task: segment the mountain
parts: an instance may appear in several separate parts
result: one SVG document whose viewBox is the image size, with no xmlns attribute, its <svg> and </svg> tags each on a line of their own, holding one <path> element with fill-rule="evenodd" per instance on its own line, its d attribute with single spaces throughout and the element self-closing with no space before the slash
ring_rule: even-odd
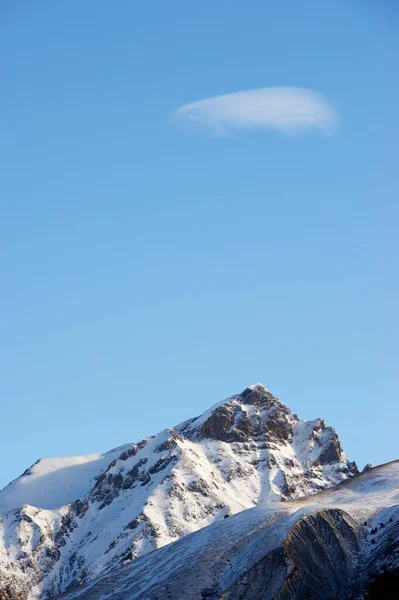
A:
<svg viewBox="0 0 399 600">
<path fill-rule="evenodd" d="M 202 415 L 135 444 L 128 444 L 103 455 L 98 454 L 75 458 L 41 460 L 0 492 L 0 506 L 3 513 L 0 518 L 0 599 L 46 598 L 115 571 L 121 566 L 228 516 L 265 503 L 287 501 L 317 492 L 358 474 L 356 464 L 349 462 L 341 447 L 336 432 L 321 419 L 302 421 L 259 383 L 214 406 Z"/>
<path fill-rule="evenodd" d="M 230 518 L 213 524 L 158 550 L 64 596 L 64 600 L 171 600 L 292 600 L 363 599 L 366 591 L 373 591 L 369 598 L 397 598 L 399 589 L 399 460 L 369 470 L 330 489 L 290 502 L 273 502 L 246 510 Z M 394 582 L 396 593 L 386 591 L 386 582 Z"/>
</svg>

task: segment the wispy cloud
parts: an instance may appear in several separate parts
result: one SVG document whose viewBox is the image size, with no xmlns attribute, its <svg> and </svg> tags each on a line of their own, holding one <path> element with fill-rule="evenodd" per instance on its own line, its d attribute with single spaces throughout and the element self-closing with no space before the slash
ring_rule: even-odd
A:
<svg viewBox="0 0 399 600">
<path fill-rule="evenodd" d="M 275 129 L 287 134 L 297 134 L 312 130 L 317 130 L 327 133 L 334 132 L 338 125 L 339 119 L 338 115 L 323 95 L 312 90 L 292 87 L 271 87 L 244 91 L 217 96 L 186 104 L 178 108 L 174 113 L 175 119 L 182 123 L 206 129 L 211 132 L 224 133 L 232 132 L 242 129 Z"/>
</svg>

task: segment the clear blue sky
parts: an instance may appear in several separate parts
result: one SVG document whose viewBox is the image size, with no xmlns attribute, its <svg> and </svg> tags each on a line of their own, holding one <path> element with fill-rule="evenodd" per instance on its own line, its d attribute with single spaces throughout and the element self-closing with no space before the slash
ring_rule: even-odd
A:
<svg viewBox="0 0 399 600">
<path fill-rule="evenodd" d="M 361 466 L 398 458 L 398 269 L 399 9 L 394 1 L 255 1 L 149 2 L 82 0 L 1 1 L 0 6 L 0 273 L 0 333 L 1 463 L 0 484 L 4 485 L 40 457 L 105 451 L 124 442 L 135 441 L 197 414 L 249 384 L 261 381 L 303 418 L 322 416 L 337 429 L 347 454 Z M 180 105 L 215 95 L 270 86 L 295 86 L 322 92 L 339 113 L 342 126 L 334 136 L 311 133 L 289 137 L 277 131 L 245 131 L 218 137 L 176 126 L 170 115 Z"/>
</svg>

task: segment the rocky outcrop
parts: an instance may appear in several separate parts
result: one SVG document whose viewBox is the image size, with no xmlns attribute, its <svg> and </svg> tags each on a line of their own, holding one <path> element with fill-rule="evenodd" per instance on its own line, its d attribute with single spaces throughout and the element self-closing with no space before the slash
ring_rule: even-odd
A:
<svg viewBox="0 0 399 600">
<path fill-rule="evenodd" d="M 232 433 L 231 428 L 233 421 L 233 411 L 227 406 L 221 406 L 214 411 L 209 418 L 205 421 L 201 427 L 200 433 L 202 438 L 208 438 L 223 441 L 240 441 L 239 430 L 235 429 Z M 242 435 L 243 439 L 245 439 L 245 435 Z"/>
<path fill-rule="evenodd" d="M 292 528 L 283 544 L 286 563 L 289 567 L 286 578 L 277 595 L 275 600 L 293 600 L 300 597 L 306 600 L 319 597 L 324 598 L 336 598 L 349 597 L 357 584 L 358 568 L 362 558 L 362 546 L 365 536 L 363 529 L 355 520 L 342 510 L 329 510 L 319 511 L 303 518 Z"/>
<path fill-rule="evenodd" d="M 292 431 L 293 423 L 300 420 L 295 415 L 291 415 L 291 411 L 265 388 L 259 384 L 245 389 L 240 395 L 235 396 L 229 401 L 216 408 L 199 429 L 200 438 L 206 438 L 229 442 L 241 442 L 253 439 L 258 439 L 281 441 L 289 441 L 292 437 Z M 194 430 L 195 432 L 193 437 L 198 435 L 198 430 Z"/>
<path fill-rule="evenodd" d="M 373 553 L 373 560 L 367 561 L 367 545 L 369 541 L 369 532 L 366 525 L 357 521 L 343 510 L 325 509 L 306 516 L 297 522 L 289 532 L 281 547 L 268 554 L 220 596 L 220 600 L 256 600 L 260 598 L 267 600 L 326 600 L 330 599 L 343 600 L 362 598 L 366 590 L 373 587 L 371 583 L 381 570 L 386 573 L 396 573 L 399 561 L 392 559 L 399 542 L 399 522 L 390 527 L 390 541 L 386 546 Z M 399 591 L 398 579 L 396 593 Z"/>
</svg>

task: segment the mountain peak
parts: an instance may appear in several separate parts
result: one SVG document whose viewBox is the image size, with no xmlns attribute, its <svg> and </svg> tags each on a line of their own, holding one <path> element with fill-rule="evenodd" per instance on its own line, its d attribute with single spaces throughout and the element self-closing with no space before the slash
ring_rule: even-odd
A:
<svg viewBox="0 0 399 600">
<path fill-rule="evenodd" d="M 286 406 L 282 402 L 269 391 L 266 387 L 259 383 L 249 386 L 242 391 L 237 398 L 242 404 L 257 405 L 255 406 L 269 408 L 274 405 Z"/>
<path fill-rule="evenodd" d="M 257 383 L 250 385 L 246 388 L 245 388 L 244 392 L 247 390 L 258 390 L 263 392 L 267 392 L 269 391 L 263 384 L 258 382 L 259 383 Z"/>
<path fill-rule="evenodd" d="M 176 429 L 183 437 L 190 439 L 211 439 L 229 442 L 243 442 L 255 439 L 273 437 L 282 440 L 288 440 L 294 423 L 298 420 L 297 416 L 292 414 L 289 408 L 284 404 L 261 384 L 257 383 L 246 388 L 239 394 L 230 397 L 214 405 L 200 416 L 179 425 Z"/>
<path fill-rule="evenodd" d="M 0 493 L 0 508 L 15 507 L 17 513 L 9 512 L 0 516 L 0 531 L 6 532 L 0 542 L 0 588 L 10 585 L 16 599 L 36 585 L 37 597 L 46 598 L 85 582 L 207 525 L 254 506 L 283 499 L 290 500 L 322 490 L 357 474 L 357 465 L 349 462 L 340 445 L 337 433 L 320 418 L 303 422 L 261 384 L 255 384 L 213 406 L 200 416 L 138 442 L 114 449 L 106 454 L 62 459 L 44 459 L 35 464 L 25 476 L 16 480 Z"/>
</svg>

